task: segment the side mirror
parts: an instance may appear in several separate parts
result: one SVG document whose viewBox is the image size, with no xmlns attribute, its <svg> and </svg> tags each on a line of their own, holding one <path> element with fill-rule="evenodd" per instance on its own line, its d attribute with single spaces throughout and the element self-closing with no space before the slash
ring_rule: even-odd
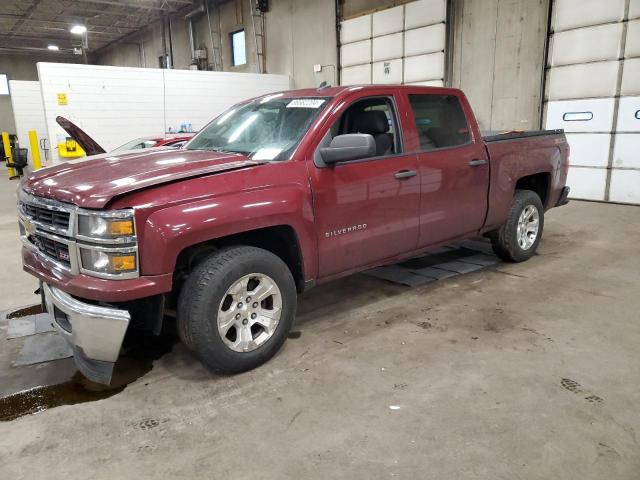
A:
<svg viewBox="0 0 640 480">
<path fill-rule="evenodd" d="M 324 147 L 319 149 L 322 160 L 327 164 L 334 164 L 338 162 L 358 159 L 376 156 L 376 144 L 372 135 L 368 134 L 344 134 L 334 137 L 328 147 Z"/>
</svg>

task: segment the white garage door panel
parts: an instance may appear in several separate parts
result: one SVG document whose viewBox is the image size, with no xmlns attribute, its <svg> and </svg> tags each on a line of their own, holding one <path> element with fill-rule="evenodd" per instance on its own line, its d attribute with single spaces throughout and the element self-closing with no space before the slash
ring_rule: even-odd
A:
<svg viewBox="0 0 640 480">
<path fill-rule="evenodd" d="M 380 62 L 374 62 L 372 74 L 374 84 L 398 84 L 402 83 L 402 73 L 403 63 L 402 59 L 393 59 Z"/>
<path fill-rule="evenodd" d="M 610 196 L 610 200 L 615 202 L 630 203 L 636 204 L 640 203 L 640 170 L 625 170 L 613 169 L 611 175 Z"/>
<path fill-rule="evenodd" d="M 627 29 L 627 33 L 625 49 L 625 58 L 636 57 L 640 57 L 640 20 L 637 20 L 628 22 Z"/>
<path fill-rule="evenodd" d="M 566 134 L 567 140 L 570 146 L 570 165 L 597 167 L 606 167 L 608 163 L 611 135 L 609 134 L 583 134 L 575 133 L 573 134 Z"/>
<path fill-rule="evenodd" d="M 557 67 L 550 69 L 547 90 L 549 100 L 559 100 L 581 98 L 608 97 L 615 96 L 620 62 L 616 61 L 607 61 Z"/>
<path fill-rule="evenodd" d="M 371 37 L 371 15 L 366 15 L 341 22 L 341 26 L 340 39 L 342 44 L 363 40 Z"/>
<path fill-rule="evenodd" d="M 621 94 L 624 95 L 640 95 L 640 58 L 635 58 L 633 59 L 628 59 L 624 61 L 623 78 L 622 77 Z"/>
<path fill-rule="evenodd" d="M 631 0 L 630 3 L 629 11 L 629 15 L 628 15 L 630 19 L 635 18 L 640 18 L 640 0 Z"/>
<path fill-rule="evenodd" d="M 396 58 L 401 58 L 403 54 L 403 33 L 396 33 L 379 37 L 374 37 L 373 40 L 372 58 L 374 62 L 384 60 Z"/>
<path fill-rule="evenodd" d="M 620 41 L 622 30 L 622 23 L 582 28 L 554 34 L 552 38 L 550 61 L 550 66 L 559 66 L 586 62 L 618 59 L 620 50 Z"/>
<path fill-rule="evenodd" d="M 613 163 L 613 167 L 640 168 L 640 134 L 632 133 L 622 134 L 615 135 L 615 142 Z M 640 189 L 640 184 L 638 184 L 638 188 Z"/>
<path fill-rule="evenodd" d="M 431 54 L 409 57 L 405 57 L 404 68 L 404 78 L 405 82 L 414 82 L 440 79 L 444 78 L 444 53 L 441 52 Z"/>
<path fill-rule="evenodd" d="M 410 29 L 433 24 L 444 22 L 446 18 L 446 0 L 422 0 L 410 3 L 405 6 L 405 29 Z"/>
<path fill-rule="evenodd" d="M 617 125 L 616 130 L 622 132 L 640 132 L 640 97 L 622 97 L 619 101 L 619 107 Z"/>
<path fill-rule="evenodd" d="M 341 74 L 341 84 L 344 85 L 371 84 L 371 64 L 365 64 L 356 66 L 343 68 Z"/>
<path fill-rule="evenodd" d="M 371 62 L 371 39 L 362 41 L 346 44 L 341 47 L 341 61 L 343 66 L 359 65 Z"/>
<path fill-rule="evenodd" d="M 394 8 L 390 8 L 373 14 L 373 25 L 372 36 L 378 36 L 385 35 L 397 32 L 401 32 L 403 30 L 404 16 L 404 6 L 399 6 Z"/>
<path fill-rule="evenodd" d="M 570 168 L 568 172 L 567 180 L 566 184 L 571 187 L 571 198 L 593 200 L 604 200 L 607 169 L 581 168 Z"/>
<path fill-rule="evenodd" d="M 24 81 L 10 80 L 11 101 L 13 109 L 16 132 L 20 146 L 28 150 L 27 154 L 29 163 L 33 161 L 31 147 L 28 134 L 29 130 L 35 130 L 39 140 L 47 138 L 47 129 L 41 89 L 39 81 Z M 44 152 L 41 152 L 41 159 L 44 163 Z"/>
<path fill-rule="evenodd" d="M 562 101 L 552 101 L 547 104 L 547 117 L 546 128 L 551 129 L 557 129 L 561 128 L 568 132 L 591 132 L 602 133 L 611 131 L 614 106 L 614 98 L 609 99 L 589 99 Z"/>
<path fill-rule="evenodd" d="M 441 87 L 445 86 L 443 80 L 430 80 L 432 81 L 413 82 L 409 82 L 404 84 L 410 85 L 427 86 L 437 87 Z"/>
<path fill-rule="evenodd" d="M 552 23 L 554 31 L 566 30 L 596 24 L 620 21 L 623 19 L 624 11 L 624 0 L 555 0 L 553 8 L 553 16 Z"/>
<path fill-rule="evenodd" d="M 445 24 L 441 23 L 435 25 L 409 30 L 405 32 L 404 43 L 405 56 L 409 56 L 432 53 L 440 51 L 444 51 L 445 47 L 446 33 L 446 28 Z"/>
</svg>

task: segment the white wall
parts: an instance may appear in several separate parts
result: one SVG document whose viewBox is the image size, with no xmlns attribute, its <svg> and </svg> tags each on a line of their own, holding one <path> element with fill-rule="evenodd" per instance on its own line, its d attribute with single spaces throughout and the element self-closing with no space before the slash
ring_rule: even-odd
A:
<svg viewBox="0 0 640 480">
<path fill-rule="evenodd" d="M 146 136 L 163 136 L 170 126 L 174 131 L 183 123 L 191 123 L 194 130 L 198 130 L 223 110 L 241 100 L 276 91 L 289 89 L 289 77 L 282 75 L 266 75 L 220 72 L 172 71 L 159 69 L 39 63 L 38 70 L 42 91 L 48 135 L 53 146 L 53 157 L 58 160 L 55 144 L 64 140 L 64 132 L 55 121 L 56 116 L 61 115 L 76 123 L 108 151 L 134 138 Z M 57 93 L 66 93 L 68 105 L 58 105 Z"/>
<path fill-rule="evenodd" d="M 46 129 L 46 125 L 40 85 L 39 81 L 25 81 L 11 80 L 10 85 L 12 106 L 16 130 L 20 147 L 28 149 L 28 159 L 31 166 L 32 164 L 32 152 L 28 135 L 28 130 L 35 130 L 39 139 L 46 138 L 47 134 Z M 41 149 L 40 154 L 43 163 L 45 159 L 44 153 Z"/>
<path fill-rule="evenodd" d="M 289 77 L 282 75 L 248 74 L 242 73 L 203 71 L 175 70 L 163 70 L 164 76 L 166 108 L 166 126 L 175 130 L 185 121 L 192 123 L 194 130 L 200 129 L 221 112 L 241 101 L 267 93 L 290 89 Z"/>
</svg>

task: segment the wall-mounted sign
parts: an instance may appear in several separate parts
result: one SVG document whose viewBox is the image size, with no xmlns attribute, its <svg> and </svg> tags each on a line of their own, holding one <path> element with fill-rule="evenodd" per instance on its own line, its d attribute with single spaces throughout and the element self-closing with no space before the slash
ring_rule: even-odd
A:
<svg viewBox="0 0 640 480">
<path fill-rule="evenodd" d="M 68 103 L 68 101 L 66 93 L 57 93 L 57 99 L 58 105 L 67 105 Z"/>
</svg>

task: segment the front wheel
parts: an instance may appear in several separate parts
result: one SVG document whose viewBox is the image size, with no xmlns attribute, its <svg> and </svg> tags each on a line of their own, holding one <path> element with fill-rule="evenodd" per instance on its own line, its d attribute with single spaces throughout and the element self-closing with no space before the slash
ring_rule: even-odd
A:
<svg viewBox="0 0 640 480">
<path fill-rule="evenodd" d="M 503 226 L 490 235 L 494 252 L 503 260 L 511 262 L 521 262 L 529 259 L 536 251 L 543 233 L 544 219 L 544 210 L 540 198 L 535 192 L 528 190 L 516 190 L 507 220 Z"/>
<path fill-rule="evenodd" d="M 180 337 L 188 348 L 204 363 L 213 370 L 224 373 L 237 373 L 255 368 L 270 359 L 282 347 L 295 316 L 297 298 L 295 284 L 290 270 L 282 260 L 271 252 L 254 247 L 240 246 L 223 249 L 212 254 L 200 263 L 186 281 L 181 291 L 178 304 L 178 326 Z"/>
</svg>

